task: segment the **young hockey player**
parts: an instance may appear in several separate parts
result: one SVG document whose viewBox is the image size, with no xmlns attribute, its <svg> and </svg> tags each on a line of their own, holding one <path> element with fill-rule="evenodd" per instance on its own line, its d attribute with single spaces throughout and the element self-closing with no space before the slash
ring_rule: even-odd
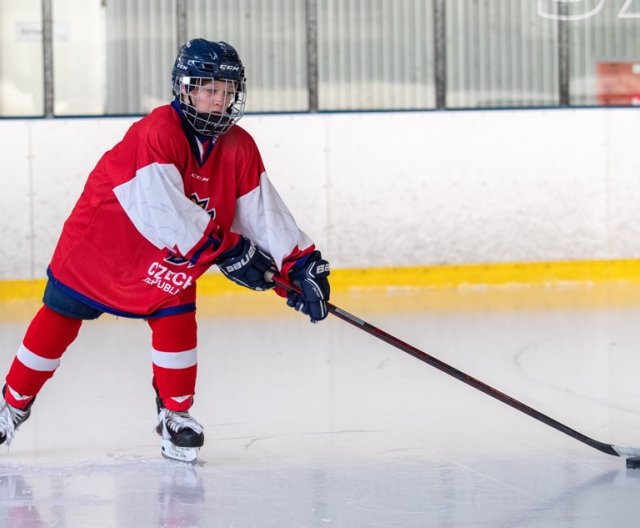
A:
<svg viewBox="0 0 640 528">
<path fill-rule="evenodd" d="M 0 443 L 10 443 L 16 430 L 29 416 L 36 396 L 59 365 L 62 354 L 75 339 L 84 320 L 97 319 L 103 312 L 146 320 L 151 329 L 153 380 L 158 411 L 157 428 L 164 457 L 193 462 L 204 440 L 203 428 L 189 413 L 195 392 L 197 361 L 195 280 L 214 264 L 232 281 L 257 291 L 273 288 L 269 273 L 275 272 L 299 285 L 301 294 L 288 293 L 286 303 L 318 322 L 327 316 L 329 266 L 306 234 L 300 230 L 266 175 L 258 149 L 250 135 L 235 123 L 243 116 L 245 103 L 245 69 L 235 49 L 227 43 L 193 39 L 181 48 L 172 70 L 174 102 L 158 108 L 131 126 L 120 143 L 104 154 L 88 178 L 82 194 L 65 223 L 51 261 L 42 306 L 30 324 L 7 375 L 0 402 Z"/>
</svg>

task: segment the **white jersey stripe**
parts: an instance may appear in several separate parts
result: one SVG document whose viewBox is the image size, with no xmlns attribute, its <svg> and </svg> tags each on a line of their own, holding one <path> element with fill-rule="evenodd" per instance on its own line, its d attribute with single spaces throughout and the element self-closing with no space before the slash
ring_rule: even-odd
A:
<svg viewBox="0 0 640 528">
<path fill-rule="evenodd" d="M 177 168 L 172 164 L 153 163 L 138 170 L 135 177 L 131 180 L 112 189 L 121 206 L 136 228 L 149 242 L 159 249 L 177 249 L 183 256 L 190 252 L 203 236 L 210 221 L 208 213 L 185 196 L 182 178 Z"/>
<path fill-rule="evenodd" d="M 259 247 L 272 256 L 279 269 L 281 268 L 283 259 L 289 255 L 297 246 L 301 251 L 314 243 L 297 225 L 292 215 L 274 187 L 269 180 L 267 175 L 264 171 L 260 177 L 260 186 L 237 199 L 236 208 L 232 231 L 239 233 L 254 241 Z"/>
<path fill-rule="evenodd" d="M 44 372 L 51 372 L 56 370 L 60 363 L 60 359 L 49 359 L 41 357 L 27 349 L 22 343 L 17 351 L 17 359 L 24 365 L 33 370 Z"/>
<path fill-rule="evenodd" d="M 195 347 L 194 349 L 181 352 L 163 352 L 152 349 L 152 362 L 157 366 L 169 369 L 183 369 L 197 365 L 197 350 Z"/>
</svg>

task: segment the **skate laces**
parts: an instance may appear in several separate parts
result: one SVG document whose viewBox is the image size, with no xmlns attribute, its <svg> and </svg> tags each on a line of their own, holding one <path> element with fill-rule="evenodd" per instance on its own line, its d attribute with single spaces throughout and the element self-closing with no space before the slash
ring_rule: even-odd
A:
<svg viewBox="0 0 640 528">
<path fill-rule="evenodd" d="M 165 427 L 175 432 L 178 432 L 184 429 L 190 429 L 199 434 L 203 433 L 204 429 L 203 426 L 199 423 L 186 412 L 177 412 L 164 408 L 159 412 L 157 425 L 164 424 Z"/>
<path fill-rule="evenodd" d="M 12 407 L 3 400 L 0 404 L 0 435 L 4 435 L 7 446 L 9 446 L 15 435 L 15 431 L 18 425 L 20 425 L 28 414 L 28 410 L 21 410 Z"/>
</svg>

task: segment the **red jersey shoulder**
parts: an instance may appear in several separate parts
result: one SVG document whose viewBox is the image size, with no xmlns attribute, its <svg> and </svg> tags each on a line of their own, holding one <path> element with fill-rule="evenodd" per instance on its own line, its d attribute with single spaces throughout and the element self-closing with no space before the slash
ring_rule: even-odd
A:
<svg viewBox="0 0 640 528">
<path fill-rule="evenodd" d="M 138 122 L 137 136 L 140 142 L 161 158 L 156 161 L 173 163 L 179 166 L 183 164 L 190 151 L 190 147 L 178 113 L 169 105 L 164 105 L 157 108 Z"/>
<path fill-rule="evenodd" d="M 233 153 L 233 156 L 240 167 L 257 171 L 259 175 L 264 169 L 262 159 L 258 148 L 252 136 L 245 130 L 237 125 L 234 125 L 231 129 L 218 139 L 217 147 L 229 153 Z"/>
<path fill-rule="evenodd" d="M 121 141 L 105 154 L 96 167 L 96 173 L 106 175 L 113 187 L 132 179 L 138 170 L 153 163 L 174 164 L 181 172 L 187 165 L 190 154 L 190 146 L 183 130 L 179 116 L 168 104 L 156 109 L 132 125 L 125 134 Z"/>
<path fill-rule="evenodd" d="M 258 150 L 257 146 L 252 136 L 245 130 L 238 125 L 234 125 L 232 128 L 218 139 L 218 144 L 229 150 L 234 149 L 246 153 L 250 153 Z"/>
</svg>

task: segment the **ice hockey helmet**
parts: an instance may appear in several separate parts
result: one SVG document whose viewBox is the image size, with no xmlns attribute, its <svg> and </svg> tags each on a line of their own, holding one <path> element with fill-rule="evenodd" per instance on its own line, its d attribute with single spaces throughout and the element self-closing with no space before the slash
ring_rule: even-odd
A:
<svg viewBox="0 0 640 528">
<path fill-rule="evenodd" d="M 198 38 L 189 41 L 181 47 L 172 70 L 173 92 L 180 103 L 186 118 L 197 133 L 212 136 L 223 134 L 229 130 L 244 114 L 246 92 L 245 69 L 234 47 L 223 41 L 216 42 Z M 209 80 L 217 80 L 226 81 L 235 94 L 224 114 L 209 113 L 198 112 L 189 94 L 193 88 Z"/>
</svg>

